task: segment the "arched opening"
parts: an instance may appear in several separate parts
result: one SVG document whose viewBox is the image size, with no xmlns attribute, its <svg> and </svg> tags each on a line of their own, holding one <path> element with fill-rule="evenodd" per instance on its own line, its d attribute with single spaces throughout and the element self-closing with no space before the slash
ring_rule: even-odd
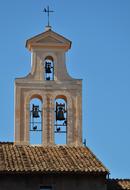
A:
<svg viewBox="0 0 130 190">
<path fill-rule="evenodd" d="M 54 128 L 55 132 L 54 130 L 55 134 L 55 144 L 66 144 L 67 142 L 67 101 L 65 96 L 60 96 L 62 95 L 58 96 L 57 96 L 55 100 L 55 120 L 54 124 L 55 126 Z"/>
<path fill-rule="evenodd" d="M 42 107 L 43 103 L 41 97 L 39 96 L 32 96 L 31 100 L 30 101 L 30 135 L 29 133 L 30 139 L 30 144 L 41 144 L 42 142 Z"/>
<path fill-rule="evenodd" d="M 52 57 L 51 56 L 47 56 L 44 61 L 44 79 L 49 81 L 50 80 L 54 80 L 54 61 Z"/>
</svg>

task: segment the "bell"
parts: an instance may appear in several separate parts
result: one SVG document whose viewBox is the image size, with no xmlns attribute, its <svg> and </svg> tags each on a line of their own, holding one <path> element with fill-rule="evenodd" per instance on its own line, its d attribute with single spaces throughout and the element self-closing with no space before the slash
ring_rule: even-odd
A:
<svg viewBox="0 0 130 190">
<path fill-rule="evenodd" d="M 47 62 L 45 64 L 45 72 L 47 73 L 51 73 L 51 63 Z"/>
<path fill-rule="evenodd" d="M 56 120 L 65 120 L 63 107 L 59 107 L 56 114 Z"/>
<path fill-rule="evenodd" d="M 39 118 L 40 117 L 39 114 L 39 106 L 35 106 L 33 103 L 32 113 L 32 117 L 35 118 Z"/>
</svg>

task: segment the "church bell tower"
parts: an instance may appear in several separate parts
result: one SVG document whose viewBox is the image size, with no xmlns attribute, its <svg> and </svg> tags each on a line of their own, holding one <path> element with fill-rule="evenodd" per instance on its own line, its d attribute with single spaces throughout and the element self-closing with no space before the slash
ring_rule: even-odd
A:
<svg viewBox="0 0 130 190">
<path fill-rule="evenodd" d="M 38 132 L 41 133 L 41 145 L 46 146 L 51 146 L 56 144 L 56 134 L 66 134 L 66 145 L 78 146 L 82 145 L 82 80 L 78 79 L 74 79 L 70 77 L 67 71 L 66 66 L 65 59 L 66 53 L 71 47 L 71 41 L 60 35 L 56 33 L 50 28 L 46 28 L 46 31 L 38 35 L 31 38 L 26 41 L 26 46 L 31 53 L 31 72 L 25 77 L 15 79 L 15 144 L 20 145 L 30 145 L 31 132 L 35 136 Z"/>
</svg>

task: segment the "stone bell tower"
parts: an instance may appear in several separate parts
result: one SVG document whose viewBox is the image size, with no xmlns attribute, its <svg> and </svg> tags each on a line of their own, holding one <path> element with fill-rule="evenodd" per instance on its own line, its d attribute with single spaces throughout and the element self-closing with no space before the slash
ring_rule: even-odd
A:
<svg viewBox="0 0 130 190">
<path fill-rule="evenodd" d="M 42 145 L 55 145 L 55 133 L 59 133 L 63 132 L 66 133 L 66 144 L 76 146 L 82 145 L 82 80 L 76 79 L 72 79 L 67 72 L 65 61 L 65 55 L 67 51 L 71 48 L 71 42 L 67 39 L 51 30 L 51 28 L 47 28 L 45 32 L 33 37 L 26 42 L 26 46 L 31 53 L 31 72 L 25 77 L 15 79 L 15 144 L 21 144 L 26 145 L 30 144 L 30 131 L 35 131 L 33 132 L 41 131 L 42 135 Z M 30 103 L 32 99 L 38 99 L 41 103 L 41 108 L 34 103 L 30 109 Z"/>
</svg>

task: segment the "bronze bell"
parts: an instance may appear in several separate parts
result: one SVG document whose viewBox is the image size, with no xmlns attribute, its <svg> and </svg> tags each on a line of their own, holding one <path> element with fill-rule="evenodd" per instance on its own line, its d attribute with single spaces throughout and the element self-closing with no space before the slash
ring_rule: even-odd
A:
<svg viewBox="0 0 130 190">
<path fill-rule="evenodd" d="M 64 114 L 64 110 L 63 107 L 59 107 L 56 114 L 56 120 L 65 120 Z"/>
<path fill-rule="evenodd" d="M 45 72 L 47 73 L 51 73 L 51 67 L 52 69 L 51 64 L 52 63 L 47 62 L 45 64 Z"/>
<path fill-rule="evenodd" d="M 39 114 L 39 106 L 35 106 L 33 103 L 32 113 L 32 117 L 35 118 L 39 118 L 40 117 Z"/>
</svg>

